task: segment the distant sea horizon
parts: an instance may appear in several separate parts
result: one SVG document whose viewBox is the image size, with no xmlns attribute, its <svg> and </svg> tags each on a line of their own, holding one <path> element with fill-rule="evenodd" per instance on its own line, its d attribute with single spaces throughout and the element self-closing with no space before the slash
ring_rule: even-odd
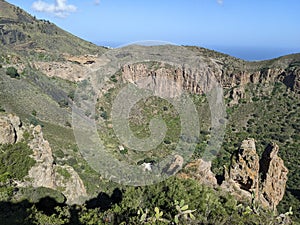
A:
<svg viewBox="0 0 300 225">
<path fill-rule="evenodd" d="M 241 47 L 233 46 L 235 47 L 225 46 L 203 46 L 192 44 L 189 45 L 192 46 L 196 46 L 205 48 L 223 53 L 238 58 L 248 61 L 256 61 L 267 60 L 277 58 L 282 56 L 291 54 L 300 53 L 300 48 L 297 49 L 293 48 L 287 48 L 265 47 Z M 128 44 L 130 43 L 120 42 L 115 42 L 101 41 L 99 42 L 93 42 L 97 45 L 112 48 L 117 48 Z M 183 44 L 186 45 L 188 44 Z"/>
</svg>

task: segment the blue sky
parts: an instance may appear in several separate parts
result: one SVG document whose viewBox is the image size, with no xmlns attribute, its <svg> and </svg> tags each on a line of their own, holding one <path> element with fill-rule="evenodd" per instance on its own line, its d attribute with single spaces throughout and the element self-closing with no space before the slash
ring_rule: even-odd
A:
<svg viewBox="0 0 300 225">
<path fill-rule="evenodd" d="M 116 46 L 137 41 L 150 40 L 160 40 L 182 45 L 196 45 L 224 52 L 244 59 L 255 60 L 271 58 L 286 54 L 300 52 L 300 0 L 193 0 L 65 0 L 7 0 L 13 4 L 19 6 L 38 18 L 50 20 L 62 28 L 84 39 L 98 44 Z"/>
</svg>

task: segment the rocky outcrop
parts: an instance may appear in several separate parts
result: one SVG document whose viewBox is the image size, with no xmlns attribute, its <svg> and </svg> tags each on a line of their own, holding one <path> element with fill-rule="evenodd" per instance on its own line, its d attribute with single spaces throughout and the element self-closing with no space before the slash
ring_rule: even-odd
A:
<svg viewBox="0 0 300 225">
<path fill-rule="evenodd" d="M 281 74 L 280 80 L 288 87 L 295 92 L 299 94 L 300 92 L 300 68 L 298 67 L 293 67 Z"/>
<path fill-rule="evenodd" d="M 237 183 L 241 189 L 246 191 L 252 193 L 252 192 L 258 194 L 259 166 L 259 157 L 256 152 L 255 143 L 254 139 L 248 139 L 243 141 L 238 151 L 233 155 L 231 164 L 229 172 L 229 177 Z"/>
<path fill-rule="evenodd" d="M 16 142 L 16 136 L 14 128 L 10 121 L 6 118 L 0 118 L 0 143 L 3 144 L 12 144 Z"/>
<path fill-rule="evenodd" d="M 0 116 L 0 144 L 13 144 L 19 141 L 23 138 L 23 131 L 21 122 L 19 118 L 20 117 L 14 116 L 16 115 L 8 114 L 10 115 L 6 115 Z"/>
<path fill-rule="evenodd" d="M 230 101 L 230 106 L 237 104 L 238 104 L 240 99 L 244 99 L 246 97 L 245 90 L 243 86 L 238 86 L 234 88 L 232 88 L 232 89 L 229 94 L 230 94 L 229 98 L 233 100 Z"/>
<path fill-rule="evenodd" d="M 26 35 L 24 33 L 17 30 L 8 30 L 0 29 L 0 43 L 4 45 L 9 45 L 14 44 L 20 42 L 22 42 L 26 40 Z"/>
<path fill-rule="evenodd" d="M 198 181 L 199 181 L 199 183 L 214 187 L 217 187 L 217 180 L 215 176 L 216 175 L 212 173 L 211 168 L 211 161 L 205 161 L 201 159 L 197 159 L 197 160 L 187 164 L 184 169 L 184 171 L 179 173 L 177 176 L 181 178 L 192 178 Z"/>
<path fill-rule="evenodd" d="M 90 75 L 91 71 L 95 70 L 100 67 L 104 63 L 95 55 L 88 55 L 78 56 L 64 55 L 64 61 L 53 61 L 49 62 L 43 61 L 35 61 L 31 63 L 31 66 L 37 69 L 49 77 L 58 77 L 67 80 L 75 82 L 79 82 L 87 79 Z"/>
<path fill-rule="evenodd" d="M 38 62 L 33 62 L 32 65 L 33 67 L 39 70 L 46 75 L 50 77 L 57 77 L 68 80 L 77 82 L 86 79 L 89 74 L 89 69 L 85 66 L 84 66 L 70 62 L 50 62 L 36 61 Z"/>
<path fill-rule="evenodd" d="M 87 193 L 84 185 L 80 177 L 72 167 L 65 165 L 63 166 L 54 164 L 54 161 L 51 148 L 48 141 L 43 138 L 43 134 L 40 125 L 34 127 L 32 132 L 33 136 L 32 140 L 29 144 L 30 148 L 33 149 L 33 157 L 36 161 L 35 167 L 34 165 L 29 172 L 29 178 L 31 178 L 30 185 L 34 187 L 45 187 L 61 191 L 65 195 L 67 199 L 67 204 L 78 204 L 82 203 L 87 196 Z M 64 173 L 68 174 L 65 176 L 63 176 Z M 60 172 L 65 170 L 65 173 Z"/>
<path fill-rule="evenodd" d="M 260 161 L 260 171 L 262 179 L 260 189 L 260 198 L 263 204 L 272 208 L 275 209 L 276 207 L 282 199 L 284 195 L 286 186 L 288 170 L 284 165 L 283 160 L 277 155 L 279 148 L 277 144 L 271 143 L 265 150 Z"/>
<path fill-rule="evenodd" d="M 67 198 L 67 203 L 70 204 L 78 204 L 82 203 L 87 199 L 87 195 L 85 187 L 81 179 L 77 173 L 71 166 L 65 165 L 63 166 L 55 166 L 55 183 L 57 187 L 61 187 L 63 189 L 62 192 Z M 59 173 L 59 170 L 65 170 L 68 175 L 67 176 L 67 177 Z"/>
<path fill-rule="evenodd" d="M 35 187 L 45 187 L 54 189 L 56 188 L 54 166 L 54 160 L 52 155 L 52 151 L 48 142 L 48 141 L 44 140 L 42 132 L 40 126 L 36 126 L 33 130 L 33 139 L 29 144 L 30 147 L 33 151 L 33 157 L 36 161 L 36 165 L 29 170 L 29 177 L 32 178 L 32 186 Z"/>
<path fill-rule="evenodd" d="M 241 199 L 246 198 L 250 199 L 254 197 L 256 201 L 260 202 L 262 206 L 276 210 L 276 207 L 283 197 L 285 191 L 288 171 L 284 164 L 283 160 L 277 155 L 278 149 L 279 149 L 277 145 L 273 143 L 268 146 L 264 152 L 260 161 L 256 151 L 254 139 L 248 139 L 243 141 L 240 148 L 233 155 L 231 165 L 228 172 L 225 167 L 224 180 L 221 187 L 230 192 L 234 195 Z M 261 177 L 261 181 L 258 179 Z"/>
<path fill-rule="evenodd" d="M 278 68 L 267 68 L 269 69 L 264 69 L 258 70 L 254 72 L 250 72 L 246 70 L 242 70 L 242 71 L 231 74 L 231 75 L 225 72 L 223 72 L 222 77 L 222 83 L 224 87 L 228 87 L 241 86 L 251 83 L 255 84 L 260 83 L 273 82 L 278 79 L 279 75 L 281 75 L 284 71 L 284 69 Z"/>
<path fill-rule="evenodd" d="M 178 155 L 174 155 L 170 163 L 163 168 L 163 173 L 167 174 L 169 176 L 176 174 L 176 172 L 177 172 L 182 168 L 184 160 L 182 156 Z"/>
<path fill-rule="evenodd" d="M 288 171 L 284 164 L 283 160 L 277 155 L 279 149 L 277 145 L 273 143 L 268 146 L 264 152 L 260 160 L 256 151 L 255 140 L 251 138 L 244 140 L 239 148 L 232 156 L 231 163 L 229 169 L 224 167 L 224 178 L 220 186 L 224 190 L 229 192 L 239 200 L 243 200 L 247 199 L 258 202 L 264 207 L 269 209 L 276 210 L 276 207 L 283 198 L 285 191 Z M 198 159 L 198 160 L 188 163 L 181 172 L 177 174 L 177 177 L 185 179 L 190 178 L 200 181 L 198 182 L 215 188 L 219 187 L 215 174 L 211 170 L 211 162 Z"/>
<path fill-rule="evenodd" d="M 87 55 L 79 56 L 75 56 L 67 55 L 67 53 L 64 57 L 66 60 L 71 62 L 79 64 L 84 65 L 94 64 L 96 61 L 98 56 L 96 55 Z"/>
</svg>

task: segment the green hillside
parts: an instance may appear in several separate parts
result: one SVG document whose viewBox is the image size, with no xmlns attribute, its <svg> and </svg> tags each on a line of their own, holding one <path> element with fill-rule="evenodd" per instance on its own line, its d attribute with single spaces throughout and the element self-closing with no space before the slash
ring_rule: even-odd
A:
<svg viewBox="0 0 300 225">
<path fill-rule="evenodd" d="M 21 224 L 47 224 L 52 225 L 73 224 L 229 224 L 300 224 L 300 134 L 300 103 L 299 99 L 300 87 L 300 54 L 289 55 L 266 61 L 249 62 L 221 53 L 200 47 L 188 46 L 183 47 L 203 59 L 212 70 L 221 71 L 217 80 L 223 85 L 227 116 L 227 123 L 225 135 L 220 152 L 210 151 L 216 156 L 212 162 L 212 170 L 220 184 L 224 179 L 224 166 L 229 167 L 232 160 L 232 155 L 239 147 L 242 141 L 248 138 L 255 138 L 257 152 L 260 156 L 268 144 L 274 141 L 279 147 L 279 154 L 289 171 L 286 191 L 283 199 L 277 207 L 277 212 L 263 207 L 253 199 L 238 199 L 218 186 L 201 184 L 191 175 L 196 171 L 188 170 L 185 178 L 172 176 L 160 183 L 148 186 L 131 187 L 112 182 L 96 172 L 84 158 L 77 145 L 72 128 L 72 107 L 75 103 L 75 91 L 80 86 L 89 84 L 90 80 L 76 82 L 54 76 L 50 76 L 37 68 L 34 63 L 45 61 L 52 71 L 56 63 L 67 64 L 86 69 L 80 62 L 68 60 L 65 56 L 79 57 L 92 54 L 95 58 L 110 50 L 85 41 L 59 28 L 50 22 L 33 17 L 21 9 L 4 1 L 0 0 L 0 117 L 15 114 L 20 118 L 26 130 L 21 141 L 15 144 L 0 144 L 0 224 L 8 225 Z M 153 97 L 139 101 L 130 112 L 129 127 L 137 138 L 146 138 L 152 135 L 148 125 L 153 117 L 163 119 L 167 127 L 166 138 L 154 149 L 145 153 L 127 147 L 120 149 L 121 143 L 112 128 L 112 120 L 111 115 L 114 99 L 122 88 L 129 83 L 124 78 L 124 71 L 120 70 L 108 79 L 102 95 L 96 98 L 96 115 L 89 111 L 83 113 L 85 118 L 96 121 L 99 136 L 110 154 L 116 159 L 136 166 L 145 163 L 157 164 L 166 156 L 173 152 L 182 136 L 180 136 L 180 116 L 172 104 L 158 97 Z M 18 185 L 33 182 L 25 176 L 35 163 L 32 157 L 32 151 L 27 144 L 34 141 L 31 128 L 40 124 L 45 140 L 49 141 L 53 156 L 53 166 L 58 166 L 58 173 L 67 181 L 71 176 L 65 165 L 72 167 L 82 181 L 88 197 L 81 204 L 68 204 L 62 189 Z M 199 116 L 200 133 L 196 143 L 196 149 L 190 160 L 197 160 L 201 158 L 206 147 L 210 145 L 211 129 L 211 116 L 207 96 L 200 93 L 189 93 Z M 138 63 L 133 66 L 142 67 L 145 74 L 153 75 L 164 69 L 169 72 L 177 69 L 170 65 L 151 61 Z M 192 80 L 185 83 L 187 88 L 192 87 Z M 188 77 L 188 73 L 183 70 L 184 78 Z M 86 100 L 92 93 L 85 93 Z"/>
</svg>

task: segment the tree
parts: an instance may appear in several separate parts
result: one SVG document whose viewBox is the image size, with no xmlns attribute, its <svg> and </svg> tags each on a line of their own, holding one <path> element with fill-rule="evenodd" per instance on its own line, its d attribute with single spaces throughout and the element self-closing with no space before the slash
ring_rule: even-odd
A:
<svg viewBox="0 0 300 225">
<path fill-rule="evenodd" d="M 16 68 L 12 67 L 8 67 L 6 71 L 6 74 L 10 76 L 12 78 L 16 78 L 20 76 L 18 73 Z"/>
</svg>

